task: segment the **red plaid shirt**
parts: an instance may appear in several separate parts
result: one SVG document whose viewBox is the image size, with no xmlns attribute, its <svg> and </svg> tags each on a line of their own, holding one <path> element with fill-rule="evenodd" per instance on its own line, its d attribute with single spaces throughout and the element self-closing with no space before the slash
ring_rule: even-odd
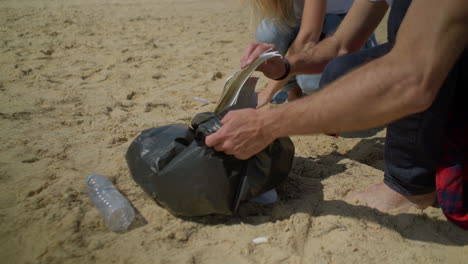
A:
<svg viewBox="0 0 468 264">
<path fill-rule="evenodd" d="M 450 122 L 452 126 L 448 128 L 448 133 L 444 143 L 441 161 L 438 167 L 436 178 L 436 190 L 440 207 L 448 219 L 457 225 L 464 229 L 468 229 L 468 124 L 465 122 Z"/>
</svg>

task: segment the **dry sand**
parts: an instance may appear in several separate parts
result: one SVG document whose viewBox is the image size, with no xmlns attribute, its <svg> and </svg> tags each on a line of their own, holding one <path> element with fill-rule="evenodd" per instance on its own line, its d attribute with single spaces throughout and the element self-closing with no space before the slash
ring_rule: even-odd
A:
<svg viewBox="0 0 468 264">
<path fill-rule="evenodd" d="M 324 263 L 465 263 L 468 258 L 468 233 L 455 227 L 446 220 L 440 210 L 434 208 L 402 214 L 386 214 L 361 206 L 351 205 L 341 200 L 346 194 L 364 189 L 368 184 L 381 181 L 383 173 L 383 144 L 385 130 L 366 138 L 334 138 L 322 135 L 293 137 L 297 150 L 293 169 L 288 179 L 279 189 L 281 202 L 268 206 L 243 204 L 240 217 L 209 217 L 187 220 L 174 217 L 151 200 L 131 178 L 123 156 L 131 140 L 143 129 L 178 122 L 187 123 L 195 113 L 213 110 L 213 105 L 205 105 L 192 99 L 196 96 L 214 102 L 218 99 L 226 77 L 237 69 L 241 50 L 252 36 L 248 13 L 240 7 L 238 1 L 218 0 L 113 0 L 46 1 L 2 0 L 0 4 L 0 202 L 0 263 Z M 110 232 L 86 194 L 85 179 L 91 172 L 110 176 L 138 211 L 138 219 L 127 232 L 120 234 Z M 268 236 L 268 243 L 254 245 L 251 240 L 260 236 Z M 379 40 L 383 39 L 384 27 L 380 27 Z"/>
</svg>

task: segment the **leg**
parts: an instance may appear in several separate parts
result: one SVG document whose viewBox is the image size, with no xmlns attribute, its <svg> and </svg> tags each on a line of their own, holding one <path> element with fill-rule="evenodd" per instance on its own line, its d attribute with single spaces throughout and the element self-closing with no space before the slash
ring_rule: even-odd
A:
<svg viewBox="0 0 468 264">
<path fill-rule="evenodd" d="M 299 31 L 299 27 L 290 27 L 284 24 L 284 28 L 281 28 L 276 25 L 268 20 L 264 19 L 257 27 L 256 36 L 256 41 L 260 43 L 269 43 L 274 44 L 276 49 L 282 54 L 285 55 L 290 46 L 296 37 Z M 271 103 L 276 104 L 282 104 L 287 100 L 289 95 L 289 91 L 293 89 L 297 86 L 296 80 L 297 79 L 293 78 L 287 82 L 284 88 L 273 96 Z"/>
<path fill-rule="evenodd" d="M 435 180 L 434 176 L 440 158 L 441 144 L 445 134 L 448 116 L 453 106 L 454 94 L 456 90 L 459 74 L 456 66 L 450 74 L 436 97 L 434 102 L 429 109 L 423 112 L 411 115 L 396 121 L 390 124 L 387 129 L 387 135 L 385 147 L 385 159 L 387 166 L 385 172 L 385 178 L 384 182 L 393 189 L 405 195 L 418 195 L 430 193 L 435 190 Z"/>
<path fill-rule="evenodd" d="M 301 89 L 303 93 L 308 95 L 313 93 L 319 90 L 321 86 L 320 81 L 322 77 L 322 74 L 315 74 L 313 75 L 300 75 L 296 76 L 297 82 Z M 352 56 L 348 57 L 346 62 L 343 64 L 349 65 L 350 63 L 354 65 L 353 67 L 357 67 L 366 61 L 369 61 L 376 58 L 381 56 L 389 51 L 389 46 L 385 46 L 371 52 L 358 53 Z M 328 14 L 325 18 L 324 24 L 322 30 L 322 34 L 323 38 L 326 36 L 333 35 L 336 30 L 346 15 L 344 14 L 339 15 L 335 14 Z M 366 43 L 362 50 L 367 50 L 377 46 L 377 42 L 373 33 L 372 35 Z M 339 75 L 344 74 L 344 71 Z"/>
<path fill-rule="evenodd" d="M 296 76 L 296 79 L 298 84 L 302 90 L 303 93 L 309 95 L 319 90 L 320 81 L 322 76 L 321 74 L 312 74 L 308 75 L 300 75 Z"/>
<path fill-rule="evenodd" d="M 364 192 L 350 196 L 351 199 L 370 206 L 384 211 L 395 210 L 405 210 L 412 206 L 422 208 L 426 207 L 434 202 L 434 185 L 428 182 L 427 173 L 430 172 L 434 173 L 436 163 L 434 158 L 427 162 L 427 155 L 432 155 L 426 152 L 434 152 L 438 145 L 433 145 L 429 144 L 425 149 L 417 149 L 422 147 L 439 135 L 438 133 L 427 135 L 423 138 L 419 139 L 419 144 L 409 144 L 413 141 L 418 142 L 415 138 L 422 132 L 418 129 L 420 124 L 425 124 L 428 126 L 437 126 L 441 124 L 435 124 L 430 122 L 430 114 L 417 114 L 417 115 L 403 119 L 389 126 L 387 133 L 387 141 L 385 149 L 386 155 L 386 165 L 385 182 L 371 186 Z M 391 48 L 391 44 L 384 44 L 376 47 L 340 57 L 329 63 L 325 69 L 320 84 L 321 88 L 350 71 L 370 61 L 386 54 Z M 415 185 L 422 189 L 421 191 L 405 192 L 395 187 L 397 182 L 404 186 L 409 185 L 398 180 L 400 176 L 398 169 L 403 169 L 408 168 L 401 177 L 415 181 Z M 398 138 L 408 139 L 403 141 L 392 140 L 399 135 L 406 135 L 407 131 L 411 134 L 407 137 L 401 136 Z M 436 109 L 442 103 L 435 103 L 431 109 Z M 414 173 L 424 168 L 425 173 Z M 409 158 L 422 161 L 418 163 Z M 408 163 L 400 164 L 404 159 Z M 416 124 L 414 120 L 420 120 Z M 413 151 L 408 151 L 409 147 Z M 406 159 L 401 158 L 405 155 Z M 423 157 L 421 154 L 427 154 Z"/>
<path fill-rule="evenodd" d="M 468 230 L 468 128 L 468 106 L 465 101 L 468 97 L 468 77 L 466 74 L 468 71 L 468 53 L 467 50 L 457 65 L 459 77 L 456 82 L 458 88 L 455 93 L 453 106 L 447 126 L 447 132 L 443 140 L 442 156 L 437 170 L 436 179 L 436 190 L 440 207 L 448 219 L 462 228 Z"/>
<path fill-rule="evenodd" d="M 412 207 L 415 207 L 419 209 L 423 209 L 433 204 L 435 200 L 435 194 L 431 193 L 423 195 L 413 196 L 406 196 L 394 190 L 383 182 L 381 182 L 370 186 L 363 192 L 352 194 L 346 198 L 347 200 L 357 204 L 362 204 L 379 210 L 385 212 L 402 212 L 406 211 Z"/>
<path fill-rule="evenodd" d="M 438 94 L 433 104 L 428 110 L 397 120 L 388 126 L 385 148 L 385 160 L 386 166 L 383 183 L 372 186 L 364 192 L 351 196 L 352 199 L 383 211 L 394 209 L 406 209 L 412 206 L 423 209 L 433 204 L 436 200 L 435 187 L 435 174 L 440 161 L 442 142 L 446 136 L 449 115 L 459 103 L 454 103 L 459 98 L 466 98 L 466 96 L 454 96 L 459 91 L 466 88 L 461 81 L 466 70 L 461 70 L 459 62 L 451 72 Z M 463 122 L 460 117 L 459 122 Z"/>
<path fill-rule="evenodd" d="M 366 63 L 382 56 L 386 54 L 390 51 L 391 47 L 390 43 L 386 43 L 370 49 L 360 51 L 339 57 L 335 59 L 328 63 L 323 72 L 320 82 L 319 87 L 321 88 L 332 82 L 342 76 L 354 69 Z"/>
<path fill-rule="evenodd" d="M 276 25 L 268 20 L 264 19 L 258 26 L 256 32 L 256 41 L 260 43 L 267 43 L 274 44 L 277 51 L 284 55 L 287 51 L 297 35 L 300 27 L 290 27 L 284 24 L 284 28 L 281 28 Z"/>
</svg>

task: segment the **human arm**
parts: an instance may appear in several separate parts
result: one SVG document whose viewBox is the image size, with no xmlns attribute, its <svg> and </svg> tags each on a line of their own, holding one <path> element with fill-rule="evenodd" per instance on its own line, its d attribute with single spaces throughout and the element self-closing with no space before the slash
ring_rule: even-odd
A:
<svg viewBox="0 0 468 264">
<path fill-rule="evenodd" d="M 305 0 L 302 15 L 299 31 L 293 42 L 289 48 L 286 55 L 287 57 L 300 52 L 304 50 L 306 47 L 309 48 L 313 47 L 319 40 L 321 34 L 324 21 L 327 4 L 327 0 Z"/>
<path fill-rule="evenodd" d="M 288 58 L 291 64 L 291 74 L 317 74 L 322 72 L 324 68 L 330 61 L 339 56 L 351 53 L 359 50 L 367 41 L 384 16 L 388 8 L 387 4 L 383 1 L 372 2 L 367 0 L 356 0 L 335 33 L 331 36 L 325 39 L 310 49 L 304 49 L 303 51 Z"/>
<path fill-rule="evenodd" d="M 465 0 L 449 0 L 442 5 L 436 0 L 413 0 L 399 31 L 395 46 L 390 53 L 344 76 L 317 93 L 307 97 L 271 110 L 253 110 L 249 109 L 229 112 L 222 121 L 224 125 L 219 131 L 206 139 L 206 144 L 244 160 L 260 151 L 276 138 L 289 135 L 320 133 L 329 133 L 370 128 L 382 125 L 411 114 L 423 111 L 431 105 L 442 84 L 456 61 L 468 44 L 468 5 Z M 244 124 L 251 126 L 247 129 Z"/>
<path fill-rule="evenodd" d="M 288 58 L 293 55 L 303 51 L 303 50 L 312 48 L 319 40 L 321 34 L 324 21 L 327 4 L 327 0 L 305 0 L 302 15 L 300 27 L 299 31 L 289 48 L 285 56 Z M 275 93 L 279 91 L 288 81 L 294 75 L 289 75 L 286 79 L 278 81 L 274 80 L 269 81 L 265 89 L 262 90 L 259 94 L 258 107 L 261 107 L 269 102 Z"/>
<path fill-rule="evenodd" d="M 318 42 L 322 29 L 326 6 L 326 0 L 304 0 L 304 8 L 301 21 L 300 30 L 286 53 L 296 54 L 304 49 L 306 45 L 314 44 Z M 265 43 L 251 43 L 245 48 L 241 57 L 240 64 L 241 69 L 246 67 L 254 61 L 264 52 L 268 49 L 274 49 L 274 45 Z"/>
<path fill-rule="evenodd" d="M 314 97 L 292 106 L 288 106 L 268 114 L 275 115 L 288 121 L 283 128 L 276 132 L 278 136 L 309 133 L 329 133 L 370 128 L 386 124 L 402 117 L 425 110 L 429 108 L 449 72 L 460 55 L 466 47 L 468 42 L 468 4 L 463 0 L 453 0 L 446 2 L 442 7 L 437 0 L 413 0 L 398 33 L 395 46 L 389 54 L 366 65 L 337 80 Z M 293 116 L 298 116 L 302 113 L 308 113 L 312 116 L 304 120 L 284 118 L 285 112 Z"/>
<path fill-rule="evenodd" d="M 344 20 L 340 25 L 334 35 L 327 38 L 312 47 L 307 47 L 300 52 L 288 57 L 291 64 L 291 76 L 299 74 L 317 74 L 322 72 L 327 63 L 336 57 L 342 55 L 359 50 L 364 45 L 387 11 L 388 7 L 385 1 L 372 2 L 367 0 L 356 0 Z M 241 60 L 241 67 L 246 67 L 267 50 L 274 47 L 273 45 L 264 43 L 253 43 L 245 50 Z M 284 73 L 284 67 L 283 63 L 280 59 L 274 58 L 269 60 L 256 70 L 263 72 L 265 76 L 271 79 L 276 79 Z"/>
</svg>

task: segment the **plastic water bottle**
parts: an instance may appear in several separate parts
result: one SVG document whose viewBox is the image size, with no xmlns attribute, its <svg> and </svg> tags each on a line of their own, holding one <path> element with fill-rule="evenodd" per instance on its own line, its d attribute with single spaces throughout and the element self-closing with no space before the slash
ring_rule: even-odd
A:
<svg viewBox="0 0 468 264">
<path fill-rule="evenodd" d="M 118 232 L 125 231 L 133 221 L 135 217 L 135 213 L 133 208 L 127 200 L 127 199 L 123 197 L 110 180 L 105 176 L 92 174 L 88 176 L 87 181 L 88 191 L 92 201 L 103 217 L 107 225 L 114 231 Z"/>
</svg>

